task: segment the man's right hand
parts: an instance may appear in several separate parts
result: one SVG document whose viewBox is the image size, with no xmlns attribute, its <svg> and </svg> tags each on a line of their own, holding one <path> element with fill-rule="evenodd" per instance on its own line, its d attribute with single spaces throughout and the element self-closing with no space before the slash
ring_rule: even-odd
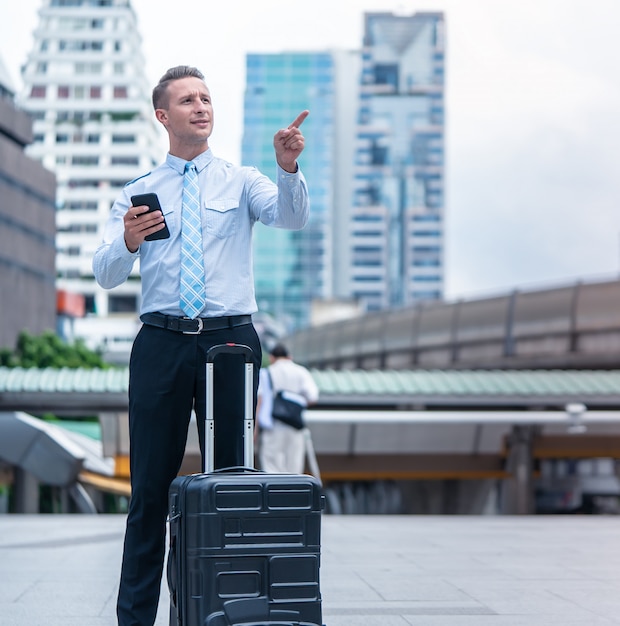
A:
<svg viewBox="0 0 620 626">
<path fill-rule="evenodd" d="M 277 162 L 281 168 L 290 173 L 297 172 L 297 159 L 303 150 L 305 145 L 305 139 L 299 127 L 300 127 L 309 114 L 309 110 L 303 110 L 297 117 L 286 129 L 279 130 L 274 137 L 273 143 L 275 150 Z"/>
<path fill-rule="evenodd" d="M 145 237 L 164 228 L 165 225 L 163 215 L 161 211 L 155 211 L 148 213 L 149 207 L 144 205 L 134 207 L 130 207 L 124 217 L 124 225 L 125 229 L 124 236 L 126 247 L 131 253 L 135 253 L 144 241 Z"/>
</svg>

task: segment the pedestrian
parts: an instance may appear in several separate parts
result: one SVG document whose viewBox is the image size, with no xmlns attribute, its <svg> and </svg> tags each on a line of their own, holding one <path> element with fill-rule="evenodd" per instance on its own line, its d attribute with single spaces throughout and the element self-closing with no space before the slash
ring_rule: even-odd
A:
<svg viewBox="0 0 620 626">
<path fill-rule="evenodd" d="M 117 607 L 119 626 L 152 626 L 156 618 L 164 557 L 169 485 L 178 474 L 184 454 L 191 411 L 196 412 L 201 448 L 204 441 L 206 354 L 212 345 L 230 342 L 248 345 L 254 352 L 254 403 L 262 354 L 259 339 L 251 320 L 256 308 L 252 263 L 251 234 L 255 223 L 296 230 L 306 225 L 309 214 L 308 188 L 296 160 L 304 149 L 304 138 L 300 128 L 309 111 L 302 112 L 287 129 L 278 130 L 273 138 L 278 175 L 276 184 L 254 168 L 236 166 L 215 156 L 208 145 L 215 119 L 211 96 L 202 73 L 194 67 L 178 66 L 167 70 L 153 90 L 152 99 L 156 118 L 168 133 L 169 151 L 164 162 L 150 172 L 126 185 L 111 209 L 101 245 L 93 259 L 94 276 L 104 289 L 116 288 L 129 278 L 135 263 L 139 258 L 142 287 L 140 318 L 143 324 L 135 339 L 129 363 L 129 415 L 131 496 L 127 521 Z M 216 422 L 215 468 L 242 464 L 242 438 L 243 394 L 239 390 L 244 358 L 237 355 L 217 356 L 214 369 L 214 415 L 228 418 Z M 147 205 L 132 206 L 131 196 L 155 192 L 162 210 L 148 211 Z M 150 239 L 161 235 L 168 228 L 169 237 Z"/>
<path fill-rule="evenodd" d="M 280 390 L 287 396 L 306 406 L 316 403 L 320 392 L 308 369 L 293 361 L 285 345 L 278 343 L 269 351 L 270 366 L 260 372 L 257 410 L 259 429 L 259 462 L 261 470 L 268 472 L 302 473 L 305 465 L 306 439 L 309 435 L 305 427 L 295 427 L 284 422 L 273 415 L 273 399 Z"/>
</svg>

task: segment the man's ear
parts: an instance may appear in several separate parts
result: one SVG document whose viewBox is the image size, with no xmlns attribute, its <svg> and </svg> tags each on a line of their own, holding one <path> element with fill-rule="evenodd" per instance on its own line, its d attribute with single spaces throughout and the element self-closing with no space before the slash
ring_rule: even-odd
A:
<svg viewBox="0 0 620 626">
<path fill-rule="evenodd" d="M 166 109 L 156 109 L 155 111 L 155 115 L 157 120 L 164 125 L 165 125 L 168 118 Z"/>
</svg>

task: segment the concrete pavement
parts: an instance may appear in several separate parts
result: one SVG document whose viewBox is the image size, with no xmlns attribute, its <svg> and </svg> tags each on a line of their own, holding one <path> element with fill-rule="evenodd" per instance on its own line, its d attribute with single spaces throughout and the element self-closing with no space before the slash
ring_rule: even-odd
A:
<svg viewBox="0 0 620 626">
<path fill-rule="evenodd" d="M 596 516 L 498 517 L 350 516 L 324 516 L 321 579 L 325 625 L 330 626 L 608 626 L 620 623 L 620 518 Z M 0 625 L 5 626 L 114 626 L 116 594 L 125 520 L 125 516 L 43 516 L 1 515 L 0 520 Z M 167 625 L 167 594 L 164 581 L 157 626 Z"/>
</svg>

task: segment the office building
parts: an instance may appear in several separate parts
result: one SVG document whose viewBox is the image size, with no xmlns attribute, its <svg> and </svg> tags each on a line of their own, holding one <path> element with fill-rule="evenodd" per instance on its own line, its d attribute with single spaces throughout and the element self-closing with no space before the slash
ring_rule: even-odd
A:
<svg viewBox="0 0 620 626">
<path fill-rule="evenodd" d="M 362 50 L 248 55 L 243 148 L 243 161 L 275 177 L 272 137 L 276 130 L 289 124 L 302 109 L 312 111 L 302 128 L 307 142 L 300 161 L 310 189 L 311 223 L 300 233 L 280 232 L 258 226 L 255 230 L 255 266 L 259 307 L 299 328 L 310 323 L 309 312 L 318 301 L 335 306 L 333 314 L 338 315 L 339 304 L 355 302 L 358 309 L 370 311 L 442 298 L 444 281 L 444 22 L 443 13 L 417 13 L 409 16 L 370 12 L 366 16 Z"/>
<path fill-rule="evenodd" d="M 354 173 L 354 188 L 350 218 L 351 237 L 348 292 L 368 310 L 376 310 L 442 297 L 444 277 L 443 251 L 444 237 L 444 21 L 443 13 L 419 13 L 409 16 L 370 12 L 365 18 Z"/>
<path fill-rule="evenodd" d="M 22 69 L 24 88 L 21 103 L 34 119 L 34 142 L 27 152 L 56 174 L 58 184 L 56 208 L 57 288 L 84 295 L 88 317 L 79 327 L 91 347 L 110 348 L 116 342 L 124 352 L 134 337 L 136 317 L 140 302 L 140 284 L 137 263 L 133 274 L 127 282 L 111 291 L 102 290 L 96 285 L 92 271 L 92 257 L 102 238 L 102 232 L 112 204 L 127 182 L 149 171 L 162 157 L 164 151 L 150 100 L 151 86 L 145 77 L 140 35 L 136 15 L 129 0 L 43 0 L 34 37 L 34 45 Z"/>
<path fill-rule="evenodd" d="M 309 321 L 311 300 L 329 298 L 332 292 L 332 257 L 334 245 L 329 222 L 332 216 L 335 112 L 335 64 L 332 55 L 326 52 L 294 52 L 278 54 L 247 54 L 247 78 L 244 107 L 244 130 L 242 148 L 242 164 L 255 166 L 275 182 L 277 172 L 272 138 L 279 128 L 286 128 L 305 108 L 312 112 L 301 127 L 307 142 L 300 159 L 301 167 L 308 184 L 312 209 L 309 222 L 304 230 L 294 231 L 266 227 L 259 223 L 254 230 L 254 267 L 257 302 L 260 311 L 271 314 L 292 328 L 306 325 Z"/>
<path fill-rule="evenodd" d="M 3 62 L 0 57 L 0 348 L 14 349 L 19 332 L 24 331 L 37 335 L 46 330 L 54 330 L 56 326 L 55 252 L 55 199 L 56 181 L 53 173 L 47 170 L 38 162 L 25 154 L 25 147 L 33 141 L 32 122 L 28 115 L 17 107 L 14 100 L 15 92 Z"/>
</svg>

